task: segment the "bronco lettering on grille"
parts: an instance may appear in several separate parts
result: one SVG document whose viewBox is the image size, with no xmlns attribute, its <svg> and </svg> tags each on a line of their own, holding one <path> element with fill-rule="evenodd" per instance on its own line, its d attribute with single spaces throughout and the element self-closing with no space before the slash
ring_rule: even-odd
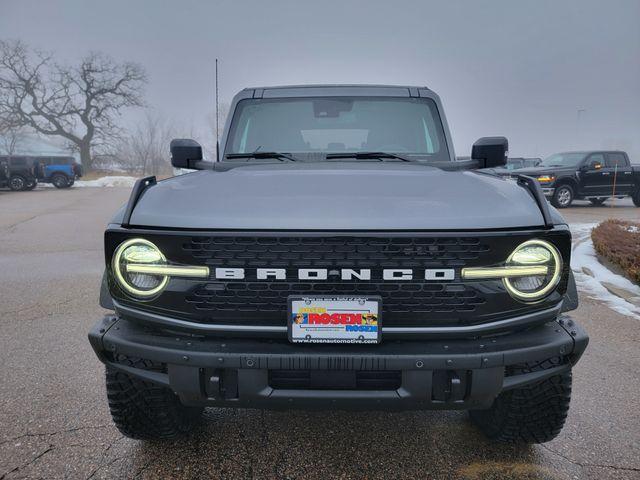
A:
<svg viewBox="0 0 640 480">
<path fill-rule="evenodd" d="M 403 269 L 382 269 L 378 278 L 389 281 L 406 281 L 416 279 L 423 279 L 427 281 L 450 281 L 455 279 L 455 269 L 427 269 L 423 270 Z M 308 269 L 298 269 L 296 278 L 302 280 L 325 281 L 336 278 L 343 280 L 355 280 L 368 281 L 372 279 L 372 269 L 332 269 L 310 268 Z M 285 268 L 259 268 L 254 270 L 257 280 L 285 280 L 290 276 Z M 222 280 L 241 280 L 246 278 L 246 268 L 215 268 L 215 278 Z"/>
</svg>

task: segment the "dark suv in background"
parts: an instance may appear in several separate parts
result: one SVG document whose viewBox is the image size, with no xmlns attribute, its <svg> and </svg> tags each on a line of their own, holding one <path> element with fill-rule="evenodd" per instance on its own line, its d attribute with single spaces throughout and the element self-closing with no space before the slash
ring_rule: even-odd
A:
<svg viewBox="0 0 640 480">
<path fill-rule="evenodd" d="M 4 186 L 7 184 L 9 177 L 9 169 L 8 160 L 6 159 L 0 158 L 0 187 Z"/>
<path fill-rule="evenodd" d="M 640 165 L 632 166 L 627 154 L 622 151 L 581 151 L 554 154 L 544 160 L 535 168 L 519 169 L 517 173 L 537 178 L 545 195 L 550 198 L 553 205 L 559 208 L 569 207 L 575 199 L 588 199 L 593 205 L 600 206 L 608 198 L 622 198 L 626 196 L 631 196 L 635 205 L 640 207 Z"/>
<path fill-rule="evenodd" d="M 35 165 L 31 157 L 19 156 L 0 156 L 0 165 L 4 174 L 0 176 L 0 187 L 7 187 L 15 191 L 32 190 L 37 185 L 37 178 L 35 172 Z"/>
<path fill-rule="evenodd" d="M 67 188 L 72 186 L 77 178 L 82 177 L 82 168 L 72 156 L 0 156 L 0 162 L 7 165 L 5 179 L 0 176 L 0 186 L 7 186 L 15 191 L 32 190 L 39 183 L 51 183 L 57 188 Z"/>
</svg>

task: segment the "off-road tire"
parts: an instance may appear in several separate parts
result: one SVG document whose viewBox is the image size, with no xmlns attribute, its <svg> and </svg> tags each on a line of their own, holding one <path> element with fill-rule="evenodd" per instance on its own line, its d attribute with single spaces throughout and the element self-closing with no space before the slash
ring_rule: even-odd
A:
<svg viewBox="0 0 640 480">
<path fill-rule="evenodd" d="M 594 206 L 602 206 L 604 203 L 606 199 L 607 198 L 593 198 L 589 199 L 590 203 Z"/>
<path fill-rule="evenodd" d="M 632 200 L 634 204 L 636 207 L 640 207 L 640 189 L 638 189 L 634 194 L 632 197 Z"/>
<path fill-rule="evenodd" d="M 569 207 L 575 198 L 575 194 L 573 189 L 570 185 L 566 184 L 562 184 L 555 189 L 551 202 L 554 207 L 559 208 L 565 208 Z M 568 200 L 565 200 L 565 194 L 568 198 Z"/>
<path fill-rule="evenodd" d="M 15 175 L 10 177 L 9 182 L 9 188 L 13 191 L 22 191 L 26 189 L 27 187 L 28 182 L 26 178 L 25 178 L 21 175 Z"/>
<path fill-rule="evenodd" d="M 113 421 L 120 432 L 130 438 L 142 440 L 170 439 L 190 431 L 198 421 L 203 409 L 194 407 L 187 407 L 181 404 L 178 397 L 170 389 L 139 379 L 128 374 L 107 366 L 106 371 L 106 387 L 109 406 Z M 149 366 L 147 361 L 137 360 L 133 366 Z"/>
<path fill-rule="evenodd" d="M 549 378 L 537 383 L 506 391 L 500 394 L 488 410 L 470 410 L 470 418 L 488 438 L 492 440 L 509 443 L 545 443 L 555 438 L 563 428 L 568 412 L 570 402 L 572 377 L 570 371 Z"/>
<path fill-rule="evenodd" d="M 54 174 L 51 180 L 52 184 L 57 188 L 62 189 L 62 188 L 66 188 L 70 187 L 68 178 L 65 175 L 61 174 Z"/>
</svg>

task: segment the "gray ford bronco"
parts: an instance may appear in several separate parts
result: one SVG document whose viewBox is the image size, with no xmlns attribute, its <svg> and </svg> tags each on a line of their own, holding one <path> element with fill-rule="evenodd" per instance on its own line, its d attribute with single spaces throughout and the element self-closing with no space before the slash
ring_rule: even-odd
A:
<svg viewBox="0 0 640 480">
<path fill-rule="evenodd" d="M 442 104 L 436 93 L 424 87 L 330 86 L 247 88 L 234 97 L 215 162 L 204 161 L 201 147 L 194 140 L 171 141 L 172 166 L 197 171 L 158 182 L 152 176 L 137 181 L 129 200 L 108 225 L 105 234 L 105 268 L 100 304 L 111 311 L 89 333 L 90 344 L 106 367 L 107 396 L 113 420 L 123 434 L 138 439 L 171 438 L 194 427 L 204 407 L 386 410 L 419 409 L 465 409 L 482 432 L 499 442 L 548 442 L 562 430 L 570 403 L 572 369 L 589 343 L 585 331 L 564 313 L 577 307 L 577 292 L 570 268 L 571 236 L 565 220 L 546 201 L 538 183 L 529 177 L 500 178 L 492 169 L 505 165 L 508 146 L 504 137 L 484 137 L 474 144 L 470 160 L 457 161 Z"/>
</svg>

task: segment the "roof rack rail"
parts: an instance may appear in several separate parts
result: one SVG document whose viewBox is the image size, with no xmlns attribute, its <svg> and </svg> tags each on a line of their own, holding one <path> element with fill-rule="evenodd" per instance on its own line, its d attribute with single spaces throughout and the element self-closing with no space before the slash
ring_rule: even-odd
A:
<svg viewBox="0 0 640 480">
<path fill-rule="evenodd" d="M 157 181 L 155 176 L 149 176 L 137 180 L 134 185 L 129 199 L 124 212 L 122 223 L 122 227 L 129 228 L 132 214 L 135 207 L 141 197 L 148 187 L 155 185 Z"/>
<path fill-rule="evenodd" d="M 538 206 L 543 217 L 545 228 L 553 228 L 553 223 L 547 201 L 538 182 L 535 178 L 520 174 L 516 175 L 518 184 L 527 188 L 532 195 Z"/>
</svg>

